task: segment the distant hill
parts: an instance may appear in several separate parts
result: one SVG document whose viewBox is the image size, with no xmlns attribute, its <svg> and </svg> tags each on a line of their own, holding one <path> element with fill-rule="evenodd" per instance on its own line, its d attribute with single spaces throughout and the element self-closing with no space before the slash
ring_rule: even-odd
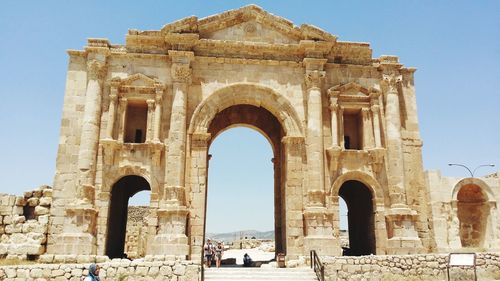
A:
<svg viewBox="0 0 500 281">
<path fill-rule="evenodd" d="M 245 237 L 249 238 L 256 237 L 254 238 L 259 239 L 274 240 L 275 238 L 274 231 L 267 231 L 263 232 L 254 230 L 242 230 L 244 231 L 240 231 L 225 233 L 208 233 L 206 234 L 206 238 L 210 238 L 210 239 L 218 241 L 233 242 L 234 240 L 238 240 Z"/>
</svg>

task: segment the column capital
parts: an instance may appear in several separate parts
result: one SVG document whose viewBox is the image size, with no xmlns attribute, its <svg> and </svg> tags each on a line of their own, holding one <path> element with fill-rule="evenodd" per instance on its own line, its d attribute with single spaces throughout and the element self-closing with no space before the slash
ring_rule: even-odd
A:
<svg viewBox="0 0 500 281">
<path fill-rule="evenodd" d="M 306 71 L 305 79 L 307 88 L 310 89 L 315 89 L 313 88 L 320 89 L 322 87 L 326 73 L 325 71 L 313 70 L 311 71 Z"/>
<path fill-rule="evenodd" d="M 193 133 L 191 136 L 191 140 L 193 148 L 194 147 L 207 147 L 209 142 L 211 138 L 211 134 L 209 133 Z"/>
<path fill-rule="evenodd" d="M 282 138 L 281 142 L 286 145 L 301 145 L 305 144 L 305 138 L 301 136 L 286 136 Z"/>
<path fill-rule="evenodd" d="M 400 85 L 402 81 L 402 75 L 401 75 L 393 73 L 389 74 L 383 74 L 382 77 L 382 85 L 387 89 L 386 92 L 389 93 L 398 93 L 398 88 Z"/>
<path fill-rule="evenodd" d="M 148 106 L 148 110 L 152 110 L 152 109 L 155 104 L 155 100 L 153 99 L 147 99 L 146 102 Z"/>
<path fill-rule="evenodd" d="M 107 71 L 105 62 L 93 59 L 87 61 L 87 71 L 89 80 L 96 80 L 101 81 L 103 80 L 105 76 Z"/>
<path fill-rule="evenodd" d="M 370 108 L 366 107 L 364 107 L 360 109 L 362 110 L 361 111 L 363 115 L 365 115 L 369 113 L 370 112 Z"/>
<path fill-rule="evenodd" d="M 323 82 L 327 72 L 324 71 L 324 66 L 328 59 L 308 58 L 304 58 L 303 61 L 306 71 L 305 77 L 306 85 L 308 89 L 315 88 L 321 88 Z"/>
<path fill-rule="evenodd" d="M 120 105 L 124 106 L 122 105 L 127 105 L 128 101 L 128 99 L 124 97 L 121 97 L 119 100 Z"/>
<path fill-rule="evenodd" d="M 113 101 L 113 103 L 117 101 L 117 94 L 112 92 L 111 93 L 109 96 L 112 103 Z"/>
<path fill-rule="evenodd" d="M 171 71 L 172 78 L 174 82 L 183 83 L 190 83 L 191 79 L 191 74 L 192 72 L 190 67 L 189 64 L 184 64 L 174 63 L 176 64 L 172 64 Z"/>
</svg>

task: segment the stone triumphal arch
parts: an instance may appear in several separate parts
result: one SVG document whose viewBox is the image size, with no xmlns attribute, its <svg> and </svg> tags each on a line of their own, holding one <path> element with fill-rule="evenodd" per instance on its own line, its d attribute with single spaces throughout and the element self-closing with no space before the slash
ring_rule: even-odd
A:
<svg viewBox="0 0 500 281">
<path fill-rule="evenodd" d="M 89 39 L 84 50 L 70 50 L 67 81 L 47 249 L 48 254 L 69 254 L 121 256 L 124 251 L 124 221 L 129 197 L 141 190 L 151 190 L 149 212 L 146 217 L 145 255 L 172 255 L 194 259 L 200 258 L 204 238 L 207 184 L 208 148 L 218 134 L 235 125 L 249 126 L 261 132 L 273 147 L 275 174 L 275 229 L 277 252 L 285 253 L 288 259 L 295 259 L 315 250 L 324 255 L 340 255 L 339 196 L 347 202 L 349 213 L 349 231 L 353 254 L 398 254 L 431 252 L 435 247 L 429 195 L 423 171 L 413 74 L 416 69 L 403 66 L 395 56 L 373 57 L 369 44 L 339 41 L 337 37 L 311 25 L 296 26 L 287 20 L 270 14 L 258 7 L 252 5 L 205 18 L 189 17 L 151 31 L 128 30 L 125 45 L 114 45 L 105 39 Z M 483 206 L 486 199 L 479 196 L 477 202 Z"/>
</svg>

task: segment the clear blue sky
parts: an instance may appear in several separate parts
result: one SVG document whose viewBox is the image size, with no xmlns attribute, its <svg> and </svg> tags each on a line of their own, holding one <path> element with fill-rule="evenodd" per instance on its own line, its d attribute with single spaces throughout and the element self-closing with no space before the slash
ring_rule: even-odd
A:
<svg viewBox="0 0 500 281">
<path fill-rule="evenodd" d="M 2 1 L 0 12 L 0 95 L 2 99 L 0 103 L 0 192 L 19 194 L 23 191 L 44 184 L 52 184 L 53 179 L 68 58 L 66 49 L 82 49 L 88 37 L 105 37 L 115 44 L 123 44 L 127 29 L 157 30 L 167 23 L 192 15 L 203 17 L 252 3 L 259 5 L 270 12 L 293 21 L 297 25 L 308 23 L 319 27 L 346 41 L 370 42 L 375 57 L 385 54 L 398 55 L 403 64 L 419 68 L 415 75 L 421 133 L 424 142 L 423 155 L 425 169 L 441 169 L 444 175 L 466 176 L 466 170 L 446 166 L 448 162 L 464 163 L 472 166 L 491 162 L 500 166 L 500 87 L 500 1 L 284 1 L 136 1 L 132 4 L 125 1 Z M 247 201 L 258 202 L 263 205 L 266 213 L 259 213 L 247 225 L 243 219 L 224 223 L 238 229 L 243 228 L 272 229 L 272 179 L 265 165 L 270 165 L 270 148 L 263 137 L 240 130 L 230 130 L 218 138 L 211 149 L 214 156 L 210 177 L 211 195 L 218 198 L 217 191 L 228 187 L 223 184 L 241 183 L 240 207 Z M 246 178 L 233 162 L 224 159 L 227 155 L 241 147 L 238 143 L 243 142 L 250 154 L 235 159 L 239 162 L 242 158 L 255 168 L 255 174 Z M 263 188 L 263 193 L 256 198 L 245 190 L 253 188 Z M 212 215 L 218 222 L 217 213 L 209 211 L 209 226 Z M 477 173 L 481 175 L 495 171 L 484 169 Z"/>
</svg>

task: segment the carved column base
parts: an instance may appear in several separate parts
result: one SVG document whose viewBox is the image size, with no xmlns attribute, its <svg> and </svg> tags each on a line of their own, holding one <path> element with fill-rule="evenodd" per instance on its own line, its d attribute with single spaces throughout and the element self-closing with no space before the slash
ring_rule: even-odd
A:
<svg viewBox="0 0 500 281">
<path fill-rule="evenodd" d="M 158 221 L 158 231 L 149 247 L 148 255 L 171 255 L 183 257 L 186 257 L 189 253 L 188 237 L 186 235 L 186 225 L 189 212 L 185 206 L 172 206 L 164 209 L 160 209 L 157 211 Z"/>
<path fill-rule="evenodd" d="M 386 216 L 386 222 L 388 237 L 387 254 L 411 254 L 424 253 L 424 249 L 415 227 L 415 223 L 417 218 L 417 213 L 409 208 L 392 208 Z"/>
<path fill-rule="evenodd" d="M 304 239 L 304 246 L 305 254 L 308 254 L 311 250 L 315 250 L 320 255 L 340 255 L 340 241 L 333 236 L 333 212 L 330 211 L 323 207 L 307 207 L 304 212 L 304 216 L 306 236 Z"/>
<path fill-rule="evenodd" d="M 50 253 L 65 255 L 73 255 L 77 253 L 79 255 L 95 255 L 97 251 L 96 232 L 96 226 L 97 212 L 94 208 L 88 207 L 72 206 L 66 209 L 66 216 L 63 231 L 63 233 L 57 236 L 54 240 L 54 244 L 50 246 Z"/>
</svg>

